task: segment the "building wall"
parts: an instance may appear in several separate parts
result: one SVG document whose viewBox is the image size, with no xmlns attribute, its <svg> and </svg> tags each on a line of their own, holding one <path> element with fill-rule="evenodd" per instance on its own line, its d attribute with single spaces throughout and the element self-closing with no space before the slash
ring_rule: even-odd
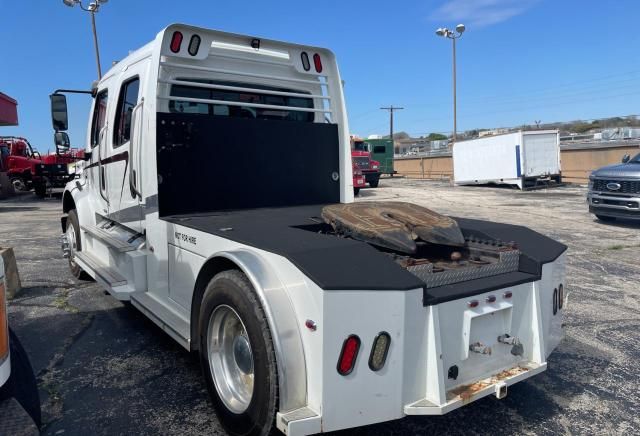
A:
<svg viewBox="0 0 640 436">
<path fill-rule="evenodd" d="M 589 175 L 591 171 L 606 165 L 616 164 L 621 162 L 622 157 L 626 154 L 633 156 L 640 152 L 639 146 L 628 146 L 624 147 L 587 149 L 567 149 L 561 151 L 561 162 L 563 178 L 566 182 L 577 183 L 587 183 Z"/>
<path fill-rule="evenodd" d="M 591 146 L 586 148 L 573 148 L 561 149 L 561 167 L 564 181 L 572 183 L 586 184 L 591 171 L 603 166 L 620 163 L 623 155 L 628 154 L 632 156 L 640 152 L 638 145 L 622 146 L 595 148 Z M 453 180 L 453 162 L 451 156 L 439 156 L 437 157 L 424 157 L 396 158 L 394 167 L 399 175 L 411 178 L 438 180 Z"/>
</svg>

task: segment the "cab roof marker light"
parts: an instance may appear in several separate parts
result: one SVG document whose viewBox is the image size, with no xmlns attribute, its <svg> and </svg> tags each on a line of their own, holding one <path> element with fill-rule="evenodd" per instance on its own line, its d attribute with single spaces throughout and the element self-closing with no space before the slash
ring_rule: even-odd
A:
<svg viewBox="0 0 640 436">
<path fill-rule="evenodd" d="M 349 375 L 354 369 L 361 343 L 360 338 L 356 335 L 352 334 L 344 341 L 337 365 L 337 370 L 340 375 L 345 376 Z"/>
<path fill-rule="evenodd" d="M 509 299 L 512 298 L 513 294 L 511 291 L 506 291 L 508 292 L 504 292 L 503 296 L 505 299 Z"/>
<path fill-rule="evenodd" d="M 486 297 L 486 302 L 488 303 L 492 303 L 496 302 L 496 298 L 495 295 L 490 295 Z"/>
<path fill-rule="evenodd" d="M 170 44 L 170 49 L 173 53 L 177 53 L 180 51 L 182 42 L 183 40 L 183 34 L 179 31 L 175 31 L 172 36 Z"/>
<path fill-rule="evenodd" d="M 303 68 L 305 71 L 309 71 L 311 68 L 309 57 L 307 53 L 303 51 L 301 54 L 301 59 L 303 67 Z"/>
<path fill-rule="evenodd" d="M 315 69 L 317 73 L 321 73 L 323 70 L 323 68 L 321 58 L 319 54 L 317 53 L 313 55 L 313 57 Z"/>
<path fill-rule="evenodd" d="M 192 56 L 196 56 L 198 52 L 200 46 L 201 40 L 200 36 L 194 34 L 191 38 L 188 47 L 188 53 Z"/>
<path fill-rule="evenodd" d="M 479 303 L 478 300 L 472 300 L 467 303 L 467 304 L 469 308 L 474 308 L 478 307 Z"/>
</svg>

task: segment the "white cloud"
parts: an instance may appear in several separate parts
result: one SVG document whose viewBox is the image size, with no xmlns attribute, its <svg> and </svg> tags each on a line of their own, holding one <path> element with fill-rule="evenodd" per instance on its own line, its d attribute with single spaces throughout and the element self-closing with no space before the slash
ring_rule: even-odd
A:
<svg viewBox="0 0 640 436">
<path fill-rule="evenodd" d="M 455 24 L 462 22 L 469 26 L 476 27 L 484 27 L 499 23 L 521 14 L 534 5 L 539 0 L 446 0 L 446 2 L 432 13 L 430 18 L 434 20 L 451 21 Z"/>
</svg>

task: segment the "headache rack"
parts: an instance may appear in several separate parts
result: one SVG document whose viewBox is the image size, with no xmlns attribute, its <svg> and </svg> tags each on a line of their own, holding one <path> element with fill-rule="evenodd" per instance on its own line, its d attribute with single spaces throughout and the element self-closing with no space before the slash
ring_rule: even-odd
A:
<svg viewBox="0 0 640 436">
<path fill-rule="evenodd" d="M 267 73 L 257 72 L 256 65 L 267 66 L 271 65 L 288 66 L 295 71 L 291 56 L 285 52 L 275 52 L 271 50 L 252 50 L 248 52 L 246 47 L 240 45 L 224 43 L 214 41 L 211 47 L 210 54 L 204 61 L 213 58 L 228 58 L 235 64 L 246 64 L 248 69 L 227 68 L 193 64 L 194 61 L 184 62 L 178 57 L 174 58 L 163 56 L 160 63 L 160 73 L 158 82 L 167 86 L 158 86 L 158 100 L 208 104 L 271 110 L 305 112 L 325 114 L 321 119 L 315 122 L 332 122 L 335 111 L 331 95 L 328 75 L 305 73 L 315 79 L 311 79 Z M 170 94 L 172 85 L 190 86 L 189 87 L 224 91 L 249 92 L 257 94 L 287 97 L 314 99 L 314 107 L 305 107 L 244 102 L 240 101 L 174 96 Z M 187 70 L 197 72 L 214 73 L 219 77 L 227 76 L 237 82 L 239 77 L 243 77 L 264 80 L 273 83 L 295 85 L 295 84 L 312 85 L 320 90 L 320 93 L 306 93 L 276 90 L 253 87 L 233 86 L 226 84 L 209 83 L 181 78 L 176 80 L 176 70 L 179 76 L 183 76 Z"/>
</svg>

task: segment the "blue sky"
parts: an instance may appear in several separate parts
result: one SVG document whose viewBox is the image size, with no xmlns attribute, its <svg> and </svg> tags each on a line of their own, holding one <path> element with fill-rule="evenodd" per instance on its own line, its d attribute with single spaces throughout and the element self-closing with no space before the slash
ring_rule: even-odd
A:
<svg viewBox="0 0 640 436">
<path fill-rule="evenodd" d="M 172 1 L 110 0 L 97 15 L 103 68 L 152 39 L 159 30 L 171 22 L 182 22 L 229 31 L 329 47 L 336 52 L 344 81 L 352 132 L 362 135 L 388 133 L 388 114 L 377 108 L 391 104 L 405 107 L 396 116 L 396 131 L 403 130 L 415 135 L 451 131 L 451 43 L 434 35 L 435 28 L 464 22 L 468 29 L 458 44 L 458 130 L 563 120 L 586 119 L 639 113 L 640 87 L 640 35 L 634 22 L 640 15 L 639 0 L 517 0 L 333 1 L 257 1 L 227 2 L 207 0 Z M 32 1 L 0 0 L 0 60 L 0 90 L 19 100 L 20 127 L 0 128 L 0 135 L 25 135 L 41 152 L 53 147 L 48 95 L 57 87 L 87 89 L 97 76 L 88 14 L 64 6 L 62 0 Z M 83 145 L 89 100 L 86 96 L 70 97 L 70 136 L 75 147 Z"/>
</svg>

